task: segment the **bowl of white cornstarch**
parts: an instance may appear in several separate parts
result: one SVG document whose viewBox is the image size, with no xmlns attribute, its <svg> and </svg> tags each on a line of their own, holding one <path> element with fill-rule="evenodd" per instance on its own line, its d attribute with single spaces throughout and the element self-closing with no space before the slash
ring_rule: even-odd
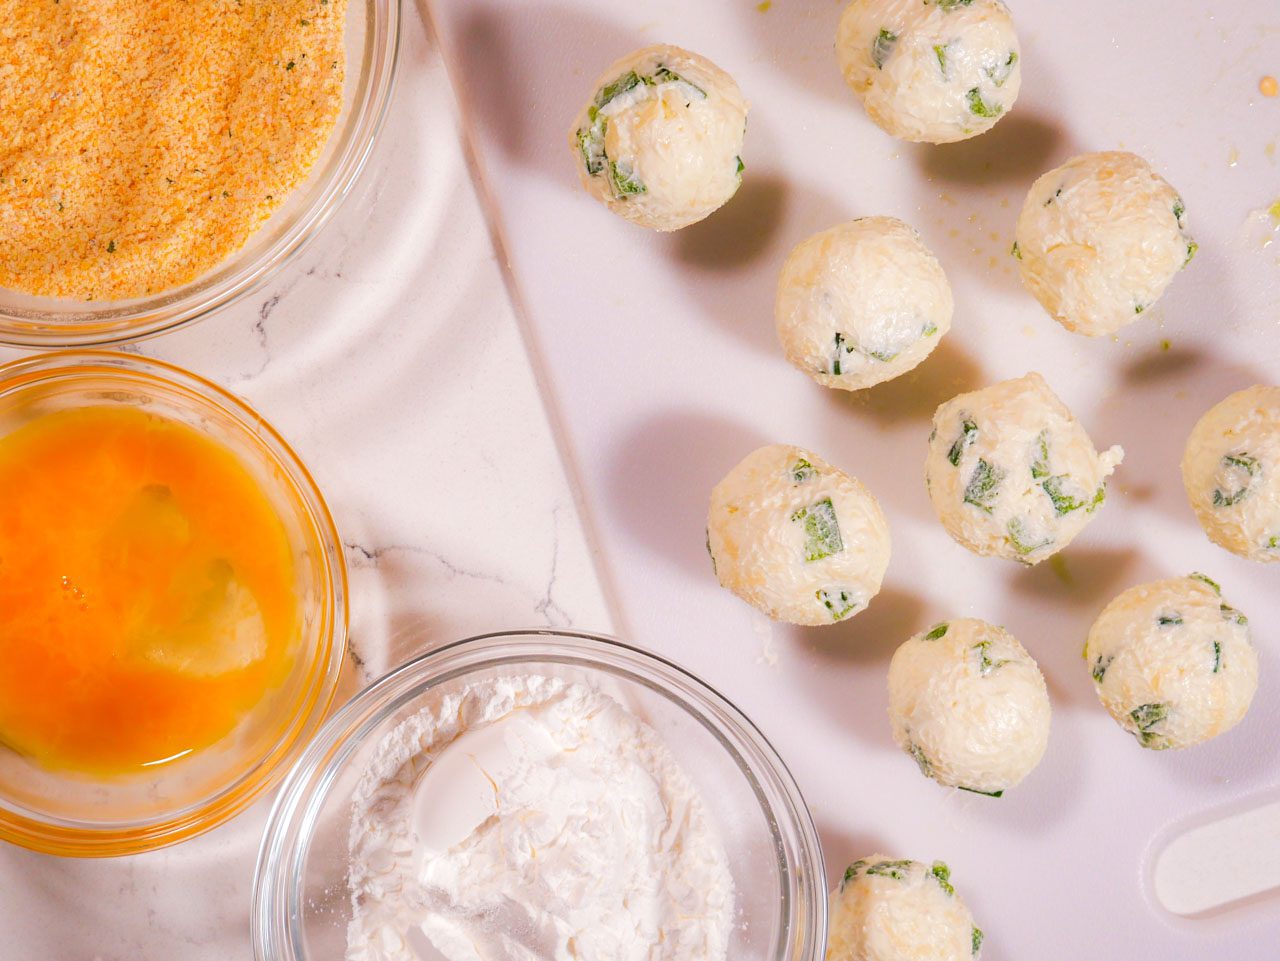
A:
<svg viewBox="0 0 1280 961">
<path fill-rule="evenodd" d="M 567 961 L 580 958 L 634 961 L 816 961 L 822 957 L 826 919 L 821 850 L 816 830 L 796 784 L 772 746 L 737 708 L 708 685 L 668 661 L 611 638 L 559 630 L 480 635 L 425 654 L 374 682 L 333 716 L 291 773 L 272 810 L 260 853 L 254 894 L 253 939 L 258 961 Z"/>
</svg>

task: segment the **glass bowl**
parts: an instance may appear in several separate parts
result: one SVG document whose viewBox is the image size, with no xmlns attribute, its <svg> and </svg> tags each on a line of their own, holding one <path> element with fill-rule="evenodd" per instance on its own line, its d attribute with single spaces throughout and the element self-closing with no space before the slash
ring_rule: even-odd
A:
<svg viewBox="0 0 1280 961">
<path fill-rule="evenodd" d="M 285 528 L 294 555 L 299 603 L 299 635 L 290 671 L 229 734 L 213 745 L 144 773 L 104 779 L 44 768 L 11 749 L 0 745 L 0 838 L 46 853 L 77 856 L 106 856 L 128 854 L 172 844 L 208 830 L 234 816 L 277 782 L 322 722 L 332 700 L 345 652 L 347 632 L 346 571 L 338 533 L 316 484 L 290 447 L 255 411 L 229 393 L 177 367 L 131 355 L 72 350 L 21 360 L 0 367 L 0 437 L 41 415 L 78 406 L 122 405 L 139 408 L 193 427 L 233 451 L 271 501 Z"/>
<path fill-rule="evenodd" d="M 617 698 L 658 732 L 697 787 L 721 833 L 736 886 L 736 915 L 728 955 L 734 961 L 821 961 L 825 950 L 826 900 L 819 836 L 792 777 L 767 740 L 729 701 L 686 671 L 651 654 L 604 637 L 559 631 L 494 633 L 464 640 L 416 658 L 374 683 L 335 714 L 305 752 L 281 790 L 270 815 L 258 861 L 252 916 L 252 938 L 257 961 L 341 961 L 346 955 L 346 930 L 352 914 L 348 882 L 348 849 L 353 791 L 382 739 L 404 719 L 477 681 L 512 674 L 537 674 L 586 683 Z"/>
<path fill-rule="evenodd" d="M 306 179 L 238 251 L 213 270 L 184 285 L 153 295 L 121 301 L 90 301 L 33 296 L 0 287 L 0 344 L 41 348 L 119 343 L 155 335 L 203 317 L 259 289 L 310 242 L 352 189 L 371 152 L 386 113 L 397 60 L 401 0 L 349 0 L 346 34 L 347 72 L 341 113 L 327 144 Z"/>
</svg>

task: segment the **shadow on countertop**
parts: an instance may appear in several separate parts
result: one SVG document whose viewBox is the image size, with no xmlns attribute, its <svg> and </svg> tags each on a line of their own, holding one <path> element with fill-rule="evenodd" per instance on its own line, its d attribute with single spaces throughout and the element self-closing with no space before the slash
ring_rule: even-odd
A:
<svg viewBox="0 0 1280 961">
<path fill-rule="evenodd" d="M 618 439 L 612 452 L 606 496 L 614 502 L 630 536 L 690 576 L 701 579 L 710 576 L 711 566 L 704 541 L 711 489 L 748 453 L 770 442 L 750 428 L 720 417 L 677 410 L 668 410 L 650 417 Z"/>
<path fill-rule="evenodd" d="M 748 173 L 737 196 L 707 218 L 664 239 L 674 264 L 694 275 L 684 287 L 686 295 L 697 306 L 697 314 L 717 324 L 729 337 L 750 345 L 764 355 L 785 364 L 775 331 L 774 306 L 780 269 L 791 248 L 814 233 L 853 218 L 845 202 L 767 169 Z M 752 133 L 761 136 L 759 124 Z"/>
</svg>

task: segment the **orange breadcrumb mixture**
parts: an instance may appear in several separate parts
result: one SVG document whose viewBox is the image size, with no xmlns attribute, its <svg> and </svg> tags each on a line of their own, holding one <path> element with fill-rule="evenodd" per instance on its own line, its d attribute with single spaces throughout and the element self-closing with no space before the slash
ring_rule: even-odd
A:
<svg viewBox="0 0 1280 961">
<path fill-rule="evenodd" d="M 325 145 L 343 106 L 345 0 L 0 0 L 0 286 L 33 294 L 98 300 L 130 298 L 178 287 L 217 266 L 240 247 L 306 176 Z"/>
</svg>

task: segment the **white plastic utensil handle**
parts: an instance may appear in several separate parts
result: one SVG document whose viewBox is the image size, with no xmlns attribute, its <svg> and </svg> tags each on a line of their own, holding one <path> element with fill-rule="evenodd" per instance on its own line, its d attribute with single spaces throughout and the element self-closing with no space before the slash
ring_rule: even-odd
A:
<svg viewBox="0 0 1280 961">
<path fill-rule="evenodd" d="M 1172 839 L 1156 856 L 1153 869 L 1153 887 L 1156 899 L 1166 910 L 1181 916 L 1201 916 L 1216 909 L 1271 891 L 1280 898 L 1280 800 L 1190 828 Z"/>
</svg>

